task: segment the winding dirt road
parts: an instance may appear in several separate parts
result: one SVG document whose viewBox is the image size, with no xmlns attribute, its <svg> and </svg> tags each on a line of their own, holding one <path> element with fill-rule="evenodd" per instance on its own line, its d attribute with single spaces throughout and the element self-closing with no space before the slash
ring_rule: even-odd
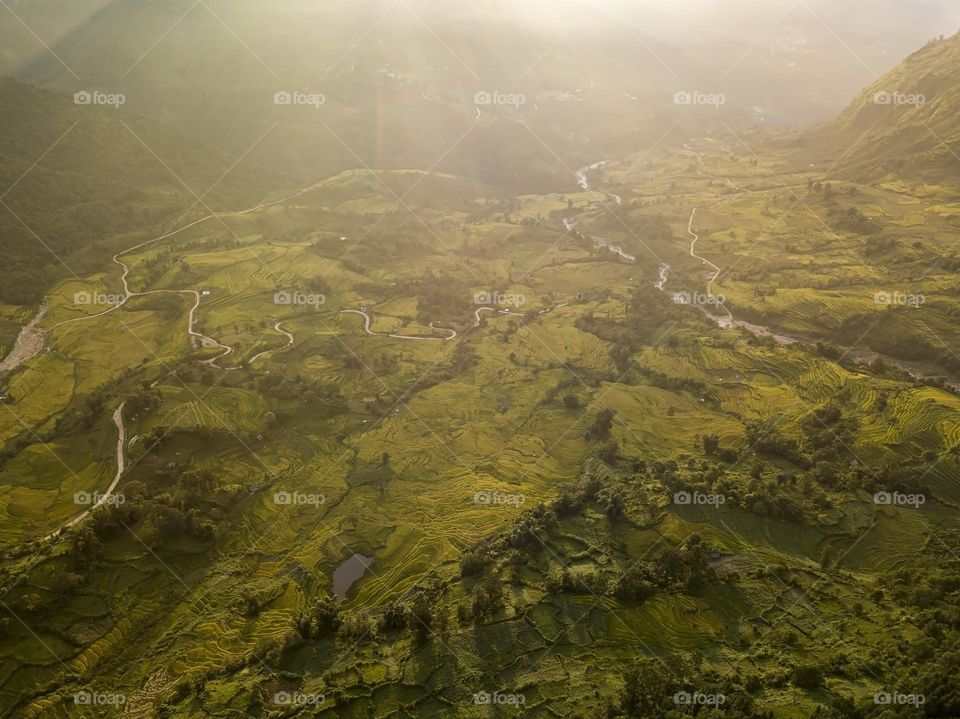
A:
<svg viewBox="0 0 960 719">
<path fill-rule="evenodd" d="M 125 402 L 121 402 L 113 414 L 113 419 L 118 431 L 118 435 L 116 447 L 116 473 L 111 483 L 103 494 L 90 493 L 89 496 L 96 496 L 97 500 L 87 509 L 66 522 L 53 532 L 47 535 L 42 539 L 47 540 L 57 537 L 64 530 L 80 522 L 88 516 L 97 508 L 109 502 L 124 472 L 126 460 L 125 449 L 125 427 L 123 417 Z"/>
<path fill-rule="evenodd" d="M 692 210 L 689 220 L 687 231 L 692 238 L 689 251 L 690 256 L 698 260 L 713 270 L 713 274 L 708 281 L 706 286 L 706 290 L 708 297 L 713 297 L 713 284 L 717 279 L 721 272 L 721 268 L 709 260 L 695 253 L 695 246 L 699 238 L 698 234 L 693 230 L 693 224 L 698 207 Z M 723 302 L 718 301 L 717 306 L 722 308 L 727 316 L 726 321 L 732 324 L 734 320 L 732 314 Z"/>
<path fill-rule="evenodd" d="M 694 219 L 699 208 L 694 206 L 689 218 L 687 231 L 691 238 L 689 254 L 713 271 L 706 284 L 706 294 L 711 297 L 719 297 L 713 294 L 713 285 L 717 280 L 721 272 L 721 268 L 706 258 L 696 254 L 695 248 L 699 237 L 693 228 Z M 725 183 L 739 195 L 749 191 L 732 182 L 729 178 L 716 176 L 707 172 L 702 153 L 686 144 L 682 146 L 695 154 L 698 162 L 697 174 L 702 177 L 718 180 Z M 718 301 L 717 306 L 723 309 L 727 317 L 718 317 L 701 306 L 701 310 L 716 322 L 723 328 L 735 326 L 735 320 L 731 312 L 722 301 Z M 729 197 L 720 197 L 711 207 L 716 207 L 729 199 Z M 721 148 L 733 157 L 733 153 L 726 148 Z M 658 283 L 658 290 L 664 287 Z"/>
<path fill-rule="evenodd" d="M 201 294 L 195 290 L 156 289 L 139 292 L 132 291 L 129 286 L 128 278 L 131 267 L 119 258 L 145 247 L 176 235 L 207 221 L 226 216 L 242 216 L 291 200 L 316 188 L 316 183 L 283 197 L 238 211 L 214 212 L 178 228 L 132 246 L 113 255 L 112 261 L 122 269 L 121 278 L 123 289 L 123 299 L 100 312 L 61 321 L 44 331 L 36 327 L 45 312 L 46 303 L 33 321 L 23 328 L 12 350 L 0 364 L 0 371 L 12 371 L 41 352 L 50 331 L 66 325 L 93 319 L 112 313 L 127 303 L 131 298 L 163 293 L 172 294 L 186 294 L 194 297 L 194 304 L 188 312 L 187 337 L 196 338 L 200 346 L 208 348 L 218 347 L 224 350 L 214 357 L 202 361 L 203 364 L 220 367 L 215 363 L 233 352 L 233 348 L 194 330 L 195 314 L 201 302 Z M 240 367 L 220 368 L 234 371 Z"/>
<path fill-rule="evenodd" d="M 371 316 L 364 310 L 357 310 L 349 309 L 347 310 L 341 310 L 341 314 L 356 314 L 364 317 L 364 329 L 367 334 L 373 336 L 384 336 L 399 339 L 429 341 L 448 341 L 457 337 L 457 333 L 454 329 L 438 327 L 436 326 L 434 321 L 429 324 L 430 329 L 446 331 L 450 335 L 446 337 L 430 336 L 415 336 L 376 332 L 372 331 L 371 326 Z"/>
<path fill-rule="evenodd" d="M 475 310 L 474 316 L 475 318 L 474 327 L 480 327 L 483 323 L 482 312 L 492 312 L 495 314 L 517 317 L 524 317 L 522 313 L 515 312 L 509 309 L 499 309 L 489 306 L 483 306 Z M 563 302 L 556 302 L 548 307 L 542 309 L 537 312 L 537 316 L 543 315 L 552 311 L 570 305 L 569 301 Z"/>
<path fill-rule="evenodd" d="M 259 359 L 281 349 L 286 349 L 293 345 L 295 339 L 293 334 L 281 328 L 283 321 L 278 321 L 274 326 L 274 330 L 283 335 L 287 338 L 287 343 L 283 347 L 275 349 L 270 349 L 259 353 L 247 361 L 246 365 L 250 366 Z"/>
<path fill-rule="evenodd" d="M 498 309 L 494 307 L 484 306 L 477 309 L 474 314 L 475 318 L 474 326 L 477 327 L 482 326 L 483 320 L 481 313 L 487 311 L 497 314 L 519 316 L 518 313 L 514 313 L 509 309 Z M 542 310 L 540 313 L 541 314 L 549 310 Z"/>
</svg>

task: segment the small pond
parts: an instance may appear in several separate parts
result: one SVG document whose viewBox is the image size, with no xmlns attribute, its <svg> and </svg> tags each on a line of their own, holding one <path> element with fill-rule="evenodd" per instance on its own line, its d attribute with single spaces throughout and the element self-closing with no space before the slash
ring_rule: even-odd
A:
<svg viewBox="0 0 960 719">
<path fill-rule="evenodd" d="M 349 590 L 356 581 L 360 579 L 369 567 L 374 563 L 374 559 L 358 553 L 354 553 L 340 564 L 334 571 L 332 577 L 333 591 L 336 596 L 341 599 L 345 598 Z"/>
</svg>

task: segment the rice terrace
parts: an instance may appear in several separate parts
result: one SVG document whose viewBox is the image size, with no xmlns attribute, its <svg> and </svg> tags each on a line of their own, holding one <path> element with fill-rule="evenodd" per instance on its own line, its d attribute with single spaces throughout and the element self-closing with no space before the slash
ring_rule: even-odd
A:
<svg viewBox="0 0 960 719">
<path fill-rule="evenodd" d="M 947 0 L 833 0 L 467 2 L 302 0 L 0 0 L 0 717 L 268 718 L 494 717 L 808 719 L 960 718 L 960 34 L 960 9 Z"/>
</svg>

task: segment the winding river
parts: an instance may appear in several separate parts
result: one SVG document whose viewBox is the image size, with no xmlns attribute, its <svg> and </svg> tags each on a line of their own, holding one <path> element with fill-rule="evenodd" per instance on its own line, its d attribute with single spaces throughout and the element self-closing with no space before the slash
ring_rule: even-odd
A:
<svg viewBox="0 0 960 719">
<path fill-rule="evenodd" d="M 943 379 L 945 385 L 960 393 L 960 380 L 952 377 L 943 369 L 929 362 L 904 360 L 867 349 L 840 346 L 842 356 L 859 363 L 868 364 L 878 359 L 890 366 L 905 372 L 915 379 Z M 712 314 L 703 306 L 698 307 L 722 329 L 741 329 L 757 337 L 770 337 L 781 347 L 800 343 L 813 345 L 827 340 L 796 334 L 789 334 L 767 326 L 736 319 L 723 302 L 716 305 L 724 310 L 725 316 Z M 709 260 L 697 254 L 695 250 L 699 237 L 694 228 L 695 216 L 699 208 L 695 207 L 690 214 L 687 230 L 691 238 L 689 254 L 713 271 L 706 284 L 706 292 L 708 296 L 713 294 L 713 286 L 721 272 L 721 268 Z M 684 144 L 684 148 L 696 153 L 699 166 L 697 170 L 698 175 L 722 181 L 740 194 L 749 191 L 737 185 L 727 178 L 708 174 L 703 163 L 703 154 Z M 661 265 L 660 274 L 661 280 L 654 285 L 663 292 L 665 283 L 664 270 L 665 265 Z M 729 198 L 721 198 L 711 207 L 715 207 Z"/>
<path fill-rule="evenodd" d="M 655 288 L 661 291 L 665 291 L 665 286 L 669 276 L 670 269 L 670 265 L 666 263 L 661 263 L 658 268 L 658 280 L 654 284 Z"/>
<path fill-rule="evenodd" d="M 37 313 L 19 332 L 12 349 L 0 364 L 0 373 L 12 371 L 24 363 L 37 356 L 44 348 L 46 333 L 39 325 L 47 311 L 47 304 L 42 304 Z"/>
</svg>

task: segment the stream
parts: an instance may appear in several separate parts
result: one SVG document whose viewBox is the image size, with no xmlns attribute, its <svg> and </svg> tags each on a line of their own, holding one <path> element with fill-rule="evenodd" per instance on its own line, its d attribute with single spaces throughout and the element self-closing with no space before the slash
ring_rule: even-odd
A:
<svg viewBox="0 0 960 719">
<path fill-rule="evenodd" d="M 588 173 L 602 168 L 611 163 L 608 159 L 607 161 L 599 161 L 581 168 L 575 172 L 578 186 L 585 191 L 592 190 L 588 178 Z M 607 197 L 611 199 L 618 205 L 622 205 L 622 197 L 614 193 L 606 192 Z"/>
<path fill-rule="evenodd" d="M 591 189 L 587 173 L 603 168 L 605 165 L 609 164 L 609 161 L 599 161 L 590 165 L 584 166 L 575 172 L 577 183 L 583 191 L 588 191 Z"/>
<path fill-rule="evenodd" d="M 890 366 L 905 372 L 914 378 L 919 380 L 940 378 L 944 380 L 944 384 L 956 391 L 960 392 L 960 380 L 950 377 L 948 371 L 926 362 L 900 359 L 868 349 L 838 346 L 843 356 L 861 364 L 869 364 L 878 359 Z M 771 337 L 779 346 L 788 346 L 800 343 L 814 345 L 818 342 L 825 342 L 829 340 L 795 334 L 788 334 L 767 326 L 752 323 L 742 320 L 735 320 L 706 313 L 712 319 L 723 329 L 740 328 L 757 337 Z"/>
<path fill-rule="evenodd" d="M 604 247 L 609 251 L 620 256 L 629 261 L 636 262 L 636 257 L 626 253 L 619 245 L 612 245 L 606 240 L 599 236 L 593 235 L 589 238 L 597 246 Z M 582 238 L 584 236 L 579 231 L 575 230 L 579 216 L 571 218 L 563 218 L 562 222 L 567 232 L 573 233 Z"/>
<path fill-rule="evenodd" d="M 872 350 L 839 346 L 842 356 L 861 364 L 868 364 L 878 359 L 890 366 L 905 372 L 915 379 L 927 379 L 942 378 L 945 385 L 960 393 L 960 380 L 950 377 L 948 372 L 928 362 L 898 359 Z M 827 340 L 796 334 L 789 334 L 767 326 L 736 319 L 725 304 L 720 304 L 727 316 L 715 315 L 700 305 L 701 311 L 722 329 L 742 329 L 756 337 L 770 337 L 780 346 L 788 346 L 800 343 L 813 345 Z M 691 238 L 689 254 L 713 271 L 707 283 L 706 290 L 708 295 L 712 294 L 713 285 L 722 270 L 708 259 L 696 254 L 695 247 L 699 237 L 694 228 L 694 220 L 698 208 L 693 208 L 689 220 L 687 230 Z M 721 180 L 741 193 L 745 191 L 726 178 L 720 178 L 704 173 L 702 154 L 685 144 L 684 148 L 690 150 L 696 154 L 701 169 L 697 171 L 699 175 Z M 669 265 L 660 265 L 660 280 L 654 284 L 657 289 L 665 291 L 666 275 L 669 271 Z M 723 202 L 723 197 L 714 206 Z"/>
<path fill-rule="evenodd" d="M 670 270 L 670 265 L 666 263 L 661 263 L 658 268 L 658 279 L 656 283 L 654 283 L 655 288 L 661 291 L 664 291 L 666 283 L 667 282 Z"/>
<path fill-rule="evenodd" d="M 869 364 L 878 359 L 890 366 L 905 372 L 915 379 L 927 379 L 942 378 L 947 386 L 960 393 L 960 380 L 952 378 L 947 371 L 932 364 L 921 361 L 903 360 L 867 349 L 838 346 L 843 356 L 861 364 Z M 773 339 L 776 344 L 783 347 L 799 344 L 814 345 L 818 342 L 825 342 L 829 340 L 797 334 L 789 334 L 767 326 L 733 318 L 732 314 L 728 316 L 715 315 L 702 306 L 698 306 L 700 310 L 721 329 L 741 329 L 756 337 Z M 654 285 L 659 291 L 665 291 L 665 286 L 670 267 L 664 263 L 659 268 L 659 279 Z"/>
<path fill-rule="evenodd" d="M 47 306 L 43 303 L 36 314 L 19 332 L 13 347 L 0 364 L 0 372 L 9 372 L 15 370 L 24 363 L 37 356 L 44 348 L 46 332 L 38 326 L 47 312 Z"/>
<path fill-rule="evenodd" d="M 960 380 L 951 377 L 947 371 L 931 363 L 922 361 L 904 360 L 867 349 L 839 346 L 843 358 L 849 358 L 857 363 L 868 364 L 878 359 L 890 366 L 905 372 L 912 377 L 920 380 L 942 378 L 945 385 L 956 391 L 960 391 Z M 779 346 L 787 346 L 798 343 L 815 344 L 826 340 L 795 334 L 789 334 L 770 327 L 735 319 L 724 303 L 723 308 L 727 313 L 726 317 L 714 315 L 701 306 L 705 314 L 722 328 L 740 328 L 757 337 L 771 337 Z M 711 294 L 713 285 L 720 273 L 720 268 L 708 260 L 695 254 L 694 247 L 699 238 L 693 228 L 694 217 L 697 210 L 693 209 L 688 226 L 688 232 L 693 239 L 690 246 L 690 255 L 716 271 L 707 283 L 707 293 Z M 724 177 L 718 177 L 706 173 L 702 154 L 687 145 L 683 146 L 696 154 L 699 166 L 697 171 L 699 175 L 720 180 L 739 193 L 749 192 Z M 714 208 L 723 201 L 723 197 L 715 203 Z"/>
<path fill-rule="evenodd" d="M 952 378 L 941 368 L 927 362 L 903 360 L 867 349 L 840 347 L 843 356 L 861 364 L 868 364 L 878 359 L 890 366 L 905 372 L 916 379 L 944 378 L 945 384 L 956 391 L 960 391 L 960 380 Z M 779 346 L 788 346 L 800 343 L 813 345 L 824 340 L 796 334 L 788 334 L 767 326 L 736 319 L 725 305 L 721 305 L 727 315 L 716 315 L 701 306 L 701 310 L 722 329 L 743 329 L 755 337 L 771 337 Z M 688 223 L 687 230 L 691 240 L 689 250 L 690 256 L 698 260 L 713 272 L 706 286 L 708 296 L 713 293 L 713 285 L 721 271 L 717 265 L 696 253 L 696 246 L 699 236 L 693 227 L 698 208 L 693 208 Z M 600 161 L 581 168 L 576 172 L 578 185 L 585 191 L 591 189 L 587 173 L 603 168 L 610 161 Z M 658 279 L 653 285 L 664 293 L 671 268 L 668 263 L 661 263 L 658 268 Z M 611 245 L 601 237 L 591 236 L 592 241 L 631 261 L 637 259 L 621 251 L 620 247 Z M 704 173 L 702 155 L 689 147 L 684 147 L 696 153 L 700 167 L 698 174 L 723 181 L 732 188 L 742 192 L 744 191 L 727 178 L 718 178 Z M 566 231 L 580 233 L 575 230 L 579 217 L 562 219 Z"/>
</svg>

